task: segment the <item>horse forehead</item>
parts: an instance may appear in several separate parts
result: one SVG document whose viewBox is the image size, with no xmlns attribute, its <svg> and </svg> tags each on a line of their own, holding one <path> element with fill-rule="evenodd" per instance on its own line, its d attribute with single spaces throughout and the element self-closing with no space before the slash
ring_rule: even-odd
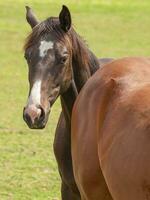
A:
<svg viewBox="0 0 150 200">
<path fill-rule="evenodd" d="M 53 49 L 54 46 L 54 42 L 53 41 L 49 41 L 43 40 L 40 42 L 39 49 L 39 55 L 40 57 L 44 57 L 47 53 L 47 52 L 49 49 Z"/>
</svg>

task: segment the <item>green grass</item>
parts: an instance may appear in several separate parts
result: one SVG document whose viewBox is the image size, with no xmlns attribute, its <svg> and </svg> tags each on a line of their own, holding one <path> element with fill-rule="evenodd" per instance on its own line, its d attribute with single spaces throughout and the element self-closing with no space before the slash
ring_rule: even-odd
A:
<svg viewBox="0 0 150 200">
<path fill-rule="evenodd" d="M 60 111 L 59 101 L 56 102 L 52 110 L 48 125 L 45 130 L 39 131 L 30 131 L 22 120 L 22 110 L 27 98 L 28 90 L 27 71 L 27 67 L 23 57 L 23 51 L 22 49 L 25 37 L 31 31 L 25 20 L 25 12 L 24 5 L 31 5 L 41 20 L 49 16 L 57 16 L 61 8 L 62 3 L 68 5 L 72 13 L 73 22 L 76 30 L 87 40 L 90 47 L 99 57 L 117 57 L 133 55 L 149 56 L 150 48 L 150 4 L 149 0 L 121 0 L 92 0 L 89 4 L 89 0 L 80 0 L 65 1 L 57 0 L 57 2 L 50 0 L 42 0 L 42 4 L 40 0 L 25 1 L 23 0 L 0 0 L 0 200 L 45 200 L 60 199 L 60 181 L 56 164 L 53 152 L 53 145 L 54 133 Z"/>
</svg>

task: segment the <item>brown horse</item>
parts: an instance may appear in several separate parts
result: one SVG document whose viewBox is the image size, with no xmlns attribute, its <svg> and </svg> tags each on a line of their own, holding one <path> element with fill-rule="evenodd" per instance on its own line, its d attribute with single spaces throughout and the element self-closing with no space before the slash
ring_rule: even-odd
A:
<svg viewBox="0 0 150 200">
<path fill-rule="evenodd" d="M 63 200 L 77 200 L 81 198 L 75 182 L 72 168 L 71 147 L 71 143 L 70 139 L 71 135 L 71 120 L 72 108 L 78 93 L 81 89 L 89 77 L 101 66 L 107 62 L 109 62 L 113 59 L 102 59 L 98 60 L 94 54 L 89 50 L 84 42 L 78 34 L 76 33 L 71 25 L 71 16 L 67 7 L 64 6 L 58 18 L 54 17 L 49 18 L 43 22 L 39 22 L 29 7 L 27 7 L 27 12 L 26 19 L 33 29 L 31 34 L 29 36 L 25 45 L 25 57 L 27 60 L 29 68 L 29 74 L 30 90 L 27 104 L 24 110 L 24 119 L 30 128 L 44 128 L 47 122 L 50 110 L 57 97 L 60 95 L 61 100 L 62 112 L 60 116 L 55 135 L 54 150 L 57 161 L 60 174 L 62 181 L 61 191 Z M 102 178 L 107 195 L 107 196 L 111 198 L 104 180 L 103 175 Z"/>
<path fill-rule="evenodd" d="M 81 200 L 105 200 L 104 194 L 101 189 L 101 169 L 111 194 L 114 200 L 150 200 L 150 58 L 140 58 L 136 57 L 134 58 L 125 58 L 114 61 L 95 73 L 87 82 L 80 93 L 74 105 L 72 117 L 72 130 L 71 137 L 72 157 L 74 174 L 77 185 L 81 195 Z"/>
</svg>

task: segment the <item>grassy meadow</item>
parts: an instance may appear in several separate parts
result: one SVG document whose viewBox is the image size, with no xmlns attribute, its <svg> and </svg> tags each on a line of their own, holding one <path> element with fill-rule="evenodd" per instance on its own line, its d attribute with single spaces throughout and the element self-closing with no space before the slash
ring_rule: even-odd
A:
<svg viewBox="0 0 150 200">
<path fill-rule="evenodd" d="M 35 11 L 40 20 L 50 16 L 58 16 L 62 4 L 67 5 L 71 10 L 74 27 L 78 33 L 86 39 L 89 46 L 98 57 L 119 57 L 132 55 L 133 56 L 150 56 L 150 1 L 148 0 L 87 0 L 59 0 L 55 1 L 49 0 L 0 0 L 0 200 L 49 200 L 60 199 L 60 179 L 58 173 L 57 166 L 53 152 L 53 144 L 54 134 L 60 109 L 59 99 L 55 104 L 52 110 L 47 127 L 41 131 L 37 131 L 29 130 L 22 118 L 22 110 L 26 102 L 28 91 L 27 66 L 23 56 L 23 46 L 25 38 L 30 31 L 30 28 L 26 22 L 25 17 L 25 5 L 31 6 Z"/>
</svg>

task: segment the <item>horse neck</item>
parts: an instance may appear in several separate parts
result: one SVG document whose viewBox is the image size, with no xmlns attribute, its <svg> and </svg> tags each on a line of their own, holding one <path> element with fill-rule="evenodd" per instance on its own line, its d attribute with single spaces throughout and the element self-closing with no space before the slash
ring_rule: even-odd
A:
<svg viewBox="0 0 150 200">
<path fill-rule="evenodd" d="M 76 33 L 76 36 L 73 41 L 73 48 L 72 61 L 72 65 L 74 77 L 75 84 L 77 88 L 77 89 L 79 93 L 81 89 L 86 82 L 89 78 L 99 67 L 99 61 L 97 57 L 90 51 L 85 43 L 80 36 Z"/>
<path fill-rule="evenodd" d="M 99 67 L 99 62 L 95 55 L 88 49 L 85 43 L 75 31 L 72 33 L 76 36 L 72 37 L 72 44 L 73 48 L 72 53 L 72 66 L 73 76 L 73 80 L 70 86 L 66 92 L 61 95 L 61 103 L 62 107 L 66 120 L 69 124 L 70 123 L 72 111 L 73 106 L 77 96 L 77 93 L 79 93 L 81 89 L 84 85 L 88 79 Z"/>
<path fill-rule="evenodd" d="M 66 124 L 70 130 L 71 117 L 72 111 L 73 106 L 78 94 L 76 86 L 74 82 L 74 80 L 72 80 L 72 81 L 69 88 L 68 87 L 67 91 L 63 93 L 60 97 L 61 101 L 62 111 L 63 111 L 66 122 Z"/>
</svg>

